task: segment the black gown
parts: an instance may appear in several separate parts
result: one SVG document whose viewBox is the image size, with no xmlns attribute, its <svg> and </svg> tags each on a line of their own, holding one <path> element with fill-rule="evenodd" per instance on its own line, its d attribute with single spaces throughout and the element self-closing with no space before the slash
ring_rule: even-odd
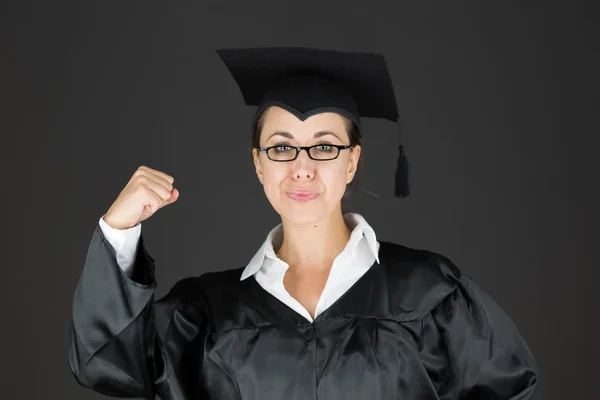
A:
<svg viewBox="0 0 600 400">
<path fill-rule="evenodd" d="M 218 400 L 397 399 L 530 399 L 538 382 L 538 367 L 528 347 L 512 320 L 489 296 L 447 258 L 431 251 L 414 249 L 380 240 L 380 264 L 375 263 L 349 290 L 311 323 L 266 291 L 252 278 L 240 281 L 243 268 L 208 273 L 179 280 L 163 298 L 155 300 L 154 260 L 147 252 L 140 236 L 132 279 L 128 278 L 118 266 L 113 248 L 106 240 L 98 224 L 91 240 L 81 277 L 74 295 L 69 366 L 79 384 L 104 394 L 121 398 Z"/>
</svg>

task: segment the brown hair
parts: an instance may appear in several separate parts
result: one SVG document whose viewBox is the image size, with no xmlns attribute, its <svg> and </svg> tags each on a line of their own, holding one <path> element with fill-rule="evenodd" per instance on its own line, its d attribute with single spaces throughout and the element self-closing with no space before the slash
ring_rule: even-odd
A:
<svg viewBox="0 0 600 400">
<path fill-rule="evenodd" d="M 252 124 L 251 151 L 252 153 L 252 149 L 260 147 L 260 139 L 263 127 L 267 108 L 260 113 L 254 120 Z M 342 116 L 346 124 L 346 130 L 352 146 L 360 145 L 362 149 L 362 137 L 355 123 L 346 117 Z M 357 173 L 351 183 L 347 184 L 343 199 L 350 197 L 351 191 L 351 186 L 359 184 L 360 178 L 362 176 L 364 167 L 364 156 L 360 155 L 357 167 Z"/>
</svg>

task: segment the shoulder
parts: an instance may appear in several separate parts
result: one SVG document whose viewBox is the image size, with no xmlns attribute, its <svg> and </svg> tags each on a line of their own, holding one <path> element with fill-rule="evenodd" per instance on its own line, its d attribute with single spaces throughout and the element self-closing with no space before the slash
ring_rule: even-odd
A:
<svg viewBox="0 0 600 400">
<path fill-rule="evenodd" d="M 431 250 L 414 248 L 392 242 L 380 241 L 380 259 L 390 298 L 390 303 L 395 305 L 397 310 L 402 313 L 404 319 L 417 319 L 429 313 L 438 306 L 459 287 L 460 282 L 465 276 L 459 268 L 447 256 Z"/>
<path fill-rule="evenodd" d="M 212 332 L 227 331 L 231 329 L 248 326 L 248 321 L 253 320 L 249 315 L 254 315 L 252 304 L 252 295 L 257 293 L 256 287 L 252 284 L 255 278 L 249 278 L 241 282 L 240 280 L 244 267 L 219 271 L 206 272 L 199 276 L 184 278 L 175 285 L 174 289 L 181 292 L 185 300 L 181 302 L 182 308 L 188 310 L 192 309 L 194 313 L 200 310 L 209 319 Z M 255 323 L 250 325 L 254 327 Z"/>
<path fill-rule="evenodd" d="M 183 296 L 187 298 L 194 297 L 202 297 L 206 300 L 215 296 L 220 293 L 226 296 L 237 291 L 241 285 L 240 278 L 243 268 L 238 268 L 219 271 L 213 271 L 204 273 L 198 276 L 191 276 L 181 279 L 174 284 L 170 291 L 173 294 L 177 296 Z"/>
<path fill-rule="evenodd" d="M 386 266 L 385 270 L 389 277 L 399 283 L 420 283 L 423 289 L 431 288 L 441 284 L 455 285 L 464 275 L 458 266 L 446 256 L 437 252 L 431 250 L 414 248 L 392 242 L 380 241 L 380 259 L 382 264 Z"/>
<path fill-rule="evenodd" d="M 500 305 L 481 286 L 465 273 L 447 256 L 430 250 L 416 249 L 385 241 L 381 258 L 390 292 L 390 303 L 397 305 L 403 320 L 416 320 L 428 316 L 432 316 L 439 328 L 453 324 L 467 327 L 474 337 L 490 337 L 495 344 L 509 343 L 517 328 L 515 323 Z"/>
<path fill-rule="evenodd" d="M 171 295 L 175 298 L 180 299 L 179 306 L 193 305 L 193 308 L 208 314 L 211 318 L 226 314 L 228 310 L 234 310 L 238 308 L 242 301 L 243 294 L 248 284 L 249 279 L 242 281 L 239 280 L 244 268 L 238 268 L 219 271 L 213 271 L 204 273 L 198 276 L 190 276 L 177 281 L 170 291 Z"/>
<path fill-rule="evenodd" d="M 189 321 L 197 321 L 199 325 L 206 322 L 213 327 L 221 325 L 219 321 L 227 314 L 230 314 L 232 309 L 236 309 L 240 301 L 240 296 L 244 282 L 240 282 L 240 278 L 243 268 L 221 271 L 207 272 L 197 276 L 188 276 L 177 281 L 170 289 L 168 295 L 161 299 L 157 311 L 160 315 L 164 314 L 168 316 L 175 310 Z"/>
<path fill-rule="evenodd" d="M 447 256 L 431 250 L 415 248 L 396 243 L 385 241 L 380 241 L 381 246 L 380 251 L 387 261 L 390 261 L 394 267 L 400 266 L 405 272 L 418 273 L 433 273 L 438 276 L 442 276 L 448 279 L 453 279 L 461 276 L 462 272 Z"/>
</svg>

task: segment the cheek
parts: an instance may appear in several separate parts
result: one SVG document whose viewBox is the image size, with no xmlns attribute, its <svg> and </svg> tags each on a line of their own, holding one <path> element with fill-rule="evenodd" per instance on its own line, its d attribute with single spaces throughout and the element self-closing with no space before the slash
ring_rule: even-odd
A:
<svg viewBox="0 0 600 400">
<path fill-rule="evenodd" d="M 337 194 L 344 191 L 346 187 L 346 171 L 343 166 L 338 166 L 327 171 L 327 185 L 329 190 Z"/>
<path fill-rule="evenodd" d="M 318 169 L 318 177 L 326 193 L 327 198 L 335 200 L 342 195 L 346 188 L 346 171 L 343 165 L 334 164 Z"/>
<path fill-rule="evenodd" d="M 276 165 L 271 165 L 263 169 L 263 172 L 265 183 L 270 183 L 270 184 L 282 181 L 286 177 L 287 173 L 286 168 L 280 168 Z"/>
<path fill-rule="evenodd" d="M 267 194 L 272 193 L 278 189 L 284 181 L 288 174 L 285 168 L 277 168 L 277 165 L 271 165 L 263 169 L 263 183 L 264 189 Z"/>
</svg>

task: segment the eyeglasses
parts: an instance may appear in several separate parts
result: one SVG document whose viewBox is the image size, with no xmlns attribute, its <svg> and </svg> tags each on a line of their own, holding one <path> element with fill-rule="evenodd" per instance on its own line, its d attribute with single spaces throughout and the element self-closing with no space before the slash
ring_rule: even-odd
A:
<svg viewBox="0 0 600 400">
<path fill-rule="evenodd" d="M 306 150 L 310 158 L 314 160 L 321 161 L 332 160 L 337 158 L 341 150 L 353 147 L 352 145 L 317 144 L 312 146 L 303 146 L 277 145 L 268 147 L 258 148 L 261 152 L 265 152 L 270 160 L 281 162 L 286 162 L 295 160 L 301 150 Z"/>
</svg>

